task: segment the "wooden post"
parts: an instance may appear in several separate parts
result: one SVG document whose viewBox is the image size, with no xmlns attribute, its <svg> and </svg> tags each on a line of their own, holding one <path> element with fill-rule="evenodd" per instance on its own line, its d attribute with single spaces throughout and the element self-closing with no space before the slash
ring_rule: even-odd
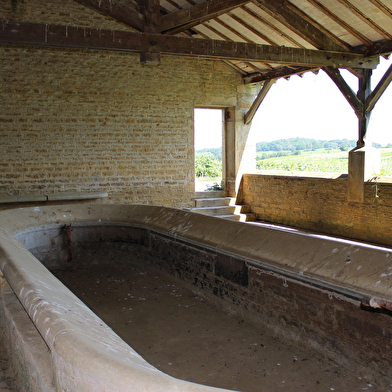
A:
<svg viewBox="0 0 392 392">
<path fill-rule="evenodd" d="M 139 0 L 139 3 L 143 11 L 144 21 L 143 32 L 150 33 L 160 33 L 160 0 Z M 159 65 L 161 61 L 161 56 L 160 52 L 151 50 L 153 51 L 141 52 L 140 55 L 140 63 L 147 65 Z"/>
<path fill-rule="evenodd" d="M 372 70 L 360 70 L 359 73 L 361 75 L 359 79 L 359 89 L 357 95 L 358 98 L 362 104 L 362 113 L 358 116 L 359 122 L 359 127 L 358 132 L 359 130 L 358 138 L 357 147 L 363 147 L 365 144 L 365 140 L 369 121 L 371 113 L 372 112 L 367 110 L 366 103 L 367 99 L 371 92 L 371 80 Z"/>
<path fill-rule="evenodd" d="M 367 105 L 368 99 L 371 93 L 371 80 L 372 70 L 359 70 L 359 89 L 357 95 L 358 100 L 361 102 L 361 110 L 357 112 L 358 122 L 358 139 L 356 148 L 349 152 L 348 173 L 348 201 L 364 203 L 364 182 L 379 171 L 380 163 L 380 155 L 376 149 L 371 146 L 365 146 L 366 136 L 371 113 Z"/>
</svg>

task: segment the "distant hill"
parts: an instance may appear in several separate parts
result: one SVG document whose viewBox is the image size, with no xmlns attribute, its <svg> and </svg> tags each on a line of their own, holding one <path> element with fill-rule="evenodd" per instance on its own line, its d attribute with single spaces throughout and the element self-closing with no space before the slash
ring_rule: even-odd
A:
<svg viewBox="0 0 392 392">
<path fill-rule="evenodd" d="M 196 157 L 200 156 L 204 156 L 212 154 L 214 158 L 218 160 L 222 160 L 222 148 L 220 147 L 218 148 L 207 148 L 201 149 L 196 151 Z"/>
<path fill-rule="evenodd" d="M 256 152 L 265 151 L 293 151 L 291 152 L 306 150 L 329 149 L 338 149 L 345 151 L 352 149 L 356 146 L 356 140 L 341 139 L 337 140 L 323 140 L 303 138 L 290 138 L 286 139 L 281 139 L 269 142 L 260 142 L 256 143 Z M 222 155 L 222 148 L 205 148 L 195 151 L 197 155 L 208 153 L 211 153 L 215 158 L 220 160 Z M 373 146 L 378 148 L 382 147 L 381 144 L 373 143 Z"/>
<path fill-rule="evenodd" d="M 329 149 L 335 149 L 348 150 L 354 148 L 356 145 L 356 140 L 341 139 L 339 140 L 322 140 L 302 138 L 291 138 L 287 139 L 281 139 L 269 142 L 260 142 L 256 144 L 256 151 L 292 151 L 311 150 L 322 149 L 320 148 Z"/>
</svg>

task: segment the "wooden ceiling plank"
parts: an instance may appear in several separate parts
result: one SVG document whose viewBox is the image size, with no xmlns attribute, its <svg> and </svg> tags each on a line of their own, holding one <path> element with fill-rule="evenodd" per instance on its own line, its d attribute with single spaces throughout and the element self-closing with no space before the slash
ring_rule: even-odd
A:
<svg viewBox="0 0 392 392">
<path fill-rule="evenodd" d="M 187 9 L 183 9 L 179 11 L 165 15 L 161 19 L 161 30 L 167 34 L 176 34 L 202 23 L 249 2 L 251 0 L 211 0 L 193 6 Z"/>
<path fill-rule="evenodd" d="M 267 26 L 278 34 L 283 37 L 290 42 L 296 47 L 304 48 L 304 46 L 299 43 L 291 37 L 289 36 L 280 29 L 279 29 L 268 21 L 263 18 L 252 10 L 250 9 L 246 6 L 242 6 L 241 9 L 242 9 L 249 14 Z"/>
<path fill-rule="evenodd" d="M 366 110 L 367 112 L 371 112 L 378 101 L 384 92 L 391 82 L 392 80 L 392 65 L 390 65 L 390 66 L 379 82 L 378 84 L 371 94 L 367 97 L 366 102 Z"/>
<path fill-rule="evenodd" d="M 321 3 L 317 0 L 306 0 L 326 15 L 331 19 L 338 24 L 364 44 L 369 45 L 373 44 L 372 43 L 372 42 L 362 34 L 360 33 L 351 26 L 344 21 L 335 14 L 333 13 Z"/>
<path fill-rule="evenodd" d="M 351 46 L 333 34 L 323 26 L 317 22 L 312 18 L 296 6 L 294 4 L 287 2 L 286 5 L 293 11 L 298 15 L 299 15 L 305 20 L 312 25 L 326 36 L 330 37 L 333 41 L 346 50 L 351 50 Z"/>
<path fill-rule="evenodd" d="M 252 0 L 253 3 L 260 7 L 304 39 L 317 48 L 325 50 L 342 51 L 346 49 L 318 29 L 308 21 L 288 7 L 283 0 Z"/>
<path fill-rule="evenodd" d="M 203 24 L 203 28 L 204 27 L 211 31 L 216 35 L 220 37 L 224 40 L 233 42 L 230 38 L 210 25 L 208 24 Z M 207 39 L 211 39 L 213 38 L 207 37 Z M 195 31 L 198 31 L 196 28 Z"/>
<path fill-rule="evenodd" d="M 330 66 L 348 68 L 375 68 L 378 63 L 378 57 L 371 58 L 355 53 L 323 51 L 286 47 L 277 47 L 252 43 L 234 42 L 177 37 L 159 34 L 119 31 L 40 24 L 0 21 L 0 44 L 33 45 L 52 47 L 62 47 L 86 49 L 131 52 L 159 52 L 172 55 L 179 55 L 230 60 L 265 62 L 269 63 L 299 65 L 311 67 Z"/>
<path fill-rule="evenodd" d="M 383 12 L 387 15 L 387 16 L 392 17 L 392 10 L 387 7 L 378 0 L 367 0 L 369 1 Z"/>
<path fill-rule="evenodd" d="M 78 2 L 83 4 L 100 12 L 103 14 L 112 18 L 139 31 L 142 31 L 144 23 L 144 19 L 142 14 L 135 9 L 127 6 L 120 3 L 113 2 L 112 0 L 77 0 Z"/>
<path fill-rule="evenodd" d="M 210 30 L 215 34 L 216 34 L 220 36 L 227 41 L 232 41 L 230 38 L 221 33 L 209 25 L 203 24 L 203 28 L 204 27 Z M 194 30 L 201 36 L 207 39 L 212 39 L 209 36 L 199 31 L 199 29 L 195 28 Z M 259 69 L 250 63 L 248 62 L 245 63 L 251 68 L 258 72 L 260 70 Z M 266 63 L 262 63 L 266 68 L 273 69 L 270 65 Z M 238 69 L 239 68 L 231 64 L 231 66 Z M 247 74 L 242 71 L 244 70 L 241 70 L 241 74 Z"/>
<path fill-rule="evenodd" d="M 390 34 L 365 15 L 355 6 L 349 1 L 347 0 L 337 0 L 342 4 L 354 14 L 376 31 L 382 36 L 388 40 L 392 40 L 392 35 Z"/>
<path fill-rule="evenodd" d="M 245 125 L 250 123 L 253 119 L 255 114 L 272 86 L 275 82 L 277 80 L 273 79 L 272 79 L 265 81 L 258 95 L 252 104 L 250 108 L 244 117 L 244 123 Z"/>
<path fill-rule="evenodd" d="M 348 102 L 355 112 L 359 119 L 361 116 L 362 118 L 364 106 L 362 102 L 358 98 L 356 94 L 350 87 L 341 75 L 339 70 L 331 67 L 325 67 L 323 69 L 336 85 Z"/>
<path fill-rule="evenodd" d="M 218 18 L 217 18 L 213 20 L 225 28 L 232 33 L 236 35 L 245 42 L 252 43 L 253 41 L 246 37 L 241 33 L 237 30 L 232 27 L 222 20 Z"/>
<path fill-rule="evenodd" d="M 253 33 L 255 35 L 262 39 L 264 41 L 272 45 L 273 45 L 277 46 L 278 44 L 274 41 L 264 34 L 263 34 L 258 30 L 257 30 L 252 26 L 244 21 L 236 15 L 232 13 L 229 13 L 229 16 L 232 18 L 237 22 Z"/>
</svg>

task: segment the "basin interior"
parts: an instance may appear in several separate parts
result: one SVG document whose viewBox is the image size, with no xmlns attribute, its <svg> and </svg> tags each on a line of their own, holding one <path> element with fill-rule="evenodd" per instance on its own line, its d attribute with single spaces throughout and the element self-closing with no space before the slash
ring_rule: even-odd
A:
<svg viewBox="0 0 392 392">
<path fill-rule="evenodd" d="M 288 392 L 307 391 L 356 391 L 372 389 L 372 375 L 358 374 L 351 369 L 342 367 L 335 361 L 316 349 L 275 333 L 272 329 L 247 317 L 242 313 L 234 313 L 216 302 L 211 301 L 188 284 L 144 263 L 132 261 L 121 265 L 112 260 L 109 264 L 82 268 L 52 271 L 65 284 L 118 334 L 152 365 L 172 376 L 201 384 L 247 392 L 274 391 L 280 390 Z"/>
<path fill-rule="evenodd" d="M 63 226 L 46 227 L 23 234 L 20 238 L 29 248 L 31 252 L 73 291 L 124 340 L 154 366 L 175 377 L 203 384 L 244 391 L 299 391 L 350 391 L 379 389 L 387 391 L 391 386 L 387 362 L 381 355 L 376 362 L 361 354 L 369 348 L 368 341 L 379 338 L 373 334 L 380 325 L 389 325 L 390 315 L 366 313 L 351 301 L 322 290 L 306 287 L 302 284 L 287 279 L 248 263 L 240 257 L 220 253 L 213 249 L 146 228 L 120 225 L 105 226 L 95 225 L 74 225 L 71 230 Z M 357 337 L 366 329 L 369 336 L 363 336 Z M 360 347 L 364 341 L 368 346 Z"/>
</svg>

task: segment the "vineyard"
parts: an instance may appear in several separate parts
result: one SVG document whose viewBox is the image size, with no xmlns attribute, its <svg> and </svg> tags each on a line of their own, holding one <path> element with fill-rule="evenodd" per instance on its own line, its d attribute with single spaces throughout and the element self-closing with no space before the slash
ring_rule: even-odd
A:
<svg viewBox="0 0 392 392">
<path fill-rule="evenodd" d="M 348 151 L 352 149 L 355 145 L 355 141 L 346 139 L 326 141 L 311 139 L 294 138 L 290 139 L 283 139 L 271 142 L 262 142 L 256 144 L 256 170 L 274 170 L 291 172 L 295 171 L 329 173 L 338 173 L 343 174 L 348 172 Z M 195 175 L 199 180 L 216 179 L 221 178 L 222 172 L 222 156 L 220 148 L 196 150 Z M 376 146 L 381 155 L 381 168 L 380 173 L 373 173 L 379 176 L 392 176 L 392 146 L 381 148 L 380 144 Z"/>
</svg>

